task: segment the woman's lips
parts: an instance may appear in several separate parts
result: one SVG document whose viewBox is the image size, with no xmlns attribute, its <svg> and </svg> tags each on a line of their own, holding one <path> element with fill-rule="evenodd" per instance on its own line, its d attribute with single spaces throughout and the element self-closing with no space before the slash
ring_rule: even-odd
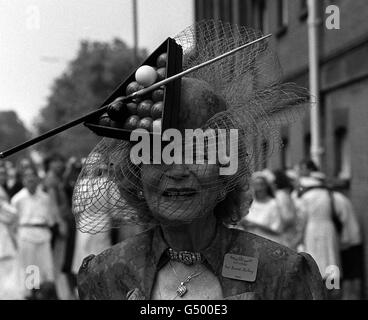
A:
<svg viewBox="0 0 368 320">
<path fill-rule="evenodd" d="M 197 190 L 190 188 L 168 188 L 163 191 L 162 196 L 166 197 L 175 198 L 187 198 L 195 196 L 198 193 Z"/>
</svg>

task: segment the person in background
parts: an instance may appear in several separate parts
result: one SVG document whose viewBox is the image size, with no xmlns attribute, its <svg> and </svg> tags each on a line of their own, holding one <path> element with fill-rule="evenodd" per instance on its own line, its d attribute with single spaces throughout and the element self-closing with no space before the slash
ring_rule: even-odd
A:
<svg viewBox="0 0 368 320">
<path fill-rule="evenodd" d="M 39 285 L 47 283 L 53 287 L 52 296 L 56 298 L 56 293 L 54 267 L 51 245 L 51 233 L 50 228 L 55 222 L 56 215 L 55 208 L 52 204 L 52 200 L 50 196 L 42 190 L 37 172 L 33 166 L 24 170 L 22 174 L 22 182 L 24 186 L 11 200 L 11 203 L 16 209 L 18 220 L 18 226 L 17 239 L 19 255 L 20 278 L 24 287 L 24 298 L 33 300 Z M 33 283 L 26 280 L 31 271 L 40 276 L 39 283 L 34 282 L 32 287 L 28 287 Z M 38 270 L 29 269 L 36 267 Z"/>
<path fill-rule="evenodd" d="M 34 165 L 31 159 L 27 158 L 23 158 L 17 163 L 14 177 L 12 177 L 12 181 L 9 181 L 11 185 L 8 185 L 8 193 L 10 198 L 11 198 L 24 187 L 22 183 L 22 174 L 24 170 L 34 166 Z"/>
<path fill-rule="evenodd" d="M 0 164 L 0 300 L 7 299 L 21 299 L 21 295 L 19 289 L 16 261 L 17 255 L 15 238 L 13 232 L 13 226 L 16 220 L 16 211 L 14 207 L 9 204 L 9 198 L 5 187 L 7 179 L 7 174 L 5 166 Z"/>
<path fill-rule="evenodd" d="M 342 266 L 342 299 L 347 300 L 359 300 L 361 297 L 363 270 L 363 259 L 364 253 L 362 235 L 357 217 L 352 204 L 350 200 L 345 196 L 342 193 L 334 191 L 333 194 L 334 206 L 337 213 L 341 220 L 342 226 L 340 237 L 341 262 Z"/>
<path fill-rule="evenodd" d="M 250 207 L 249 212 L 241 221 L 240 224 L 245 230 L 261 236 L 279 243 L 285 244 L 282 235 L 282 216 L 280 208 L 275 199 L 274 192 L 272 188 L 271 181 L 269 181 L 269 175 L 264 172 L 255 172 L 252 176 L 251 185 L 253 192 L 253 201 Z"/>
<path fill-rule="evenodd" d="M 305 226 L 302 250 L 311 254 L 316 261 L 321 273 L 322 277 L 326 277 L 326 270 L 330 265 L 334 265 L 340 267 L 339 246 L 338 235 L 331 216 L 331 203 L 329 194 L 321 180 L 311 176 L 311 172 L 317 172 L 318 168 L 310 161 L 305 161 L 300 164 L 300 177 L 299 181 L 300 185 L 299 200 L 298 204 L 299 209 L 303 216 L 305 221 Z"/>
<path fill-rule="evenodd" d="M 291 195 L 294 189 L 291 181 L 283 170 L 277 170 L 273 172 L 274 176 L 273 184 L 275 189 L 275 198 L 277 202 L 280 209 L 281 216 L 282 222 L 282 231 L 285 243 L 289 248 L 296 249 L 299 244 L 302 240 L 302 234 L 301 230 L 298 230 L 298 222 L 297 209 Z"/>
<path fill-rule="evenodd" d="M 318 167 L 317 166 L 313 161 L 309 159 L 305 159 L 300 162 L 298 168 L 300 178 L 301 177 L 310 177 L 313 172 L 320 172 Z"/>
<path fill-rule="evenodd" d="M 8 197 L 9 195 L 9 191 L 7 181 L 8 183 L 8 178 L 7 169 L 4 162 L 0 162 L 0 198 Z"/>
<path fill-rule="evenodd" d="M 44 191 L 48 193 L 53 201 L 54 205 L 57 207 L 58 213 L 58 218 L 56 222 L 55 226 L 53 226 L 53 235 L 52 244 L 54 248 L 57 241 L 64 236 L 66 225 L 64 219 L 68 212 L 68 204 L 67 197 L 65 193 L 64 186 L 63 176 L 65 169 L 64 158 L 60 154 L 54 153 L 45 158 L 44 162 L 44 166 L 46 174 L 43 181 L 43 185 Z"/>
<path fill-rule="evenodd" d="M 67 198 L 68 204 L 68 215 L 66 215 L 67 230 L 67 234 L 66 247 L 63 267 L 62 268 L 62 272 L 66 275 L 69 287 L 69 290 L 74 299 L 75 296 L 74 293 L 77 285 L 76 281 L 76 277 L 72 269 L 75 246 L 76 230 L 74 217 L 71 210 L 72 204 L 72 199 L 74 187 L 79 175 L 82 166 L 81 161 L 75 158 L 76 157 L 71 157 L 68 161 L 66 165 L 66 169 L 63 176 L 65 193 Z"/>
<path fill-rule="evenodd" d="M 58 213 L 52 229 L 52 243 L 51 241 L 54 257 L 54 261 L 56 273 L 56 280 L 60 296 L 64 291 L 66 299 L 67 294 L 66 280 L 62 272 L 62 270 L 66 253 L 67 235 L 67 218 L 70 214 L 70 209 L 65 190 L 63 175 L 65 171 L 65 160 L 63 156 L 57 153 L 52 153 L 45 158 L 44 162 L 45 176 L 43 180 L 43 185 L 44 191 L 48 193 L 52 200 L 53 210 Z"/>
<path fill-rule="evenodd" d="M 361 241 L 359 226 L 350 201 L 344 195 L 339 192 L 335 191 L 327 185 L 324 173 L 323 175 L 313 163 L 309 168 L 313 168 L 309 172 L 301 167 L 301 173 L 304 175 L 300 177 L 299 208 L 304 216 L 305 224 L 303 246 L 301 250 L 310 254 L 316 261 L 322 276 L 325 280 L 335 278 L 340 282 L 344 279 L 358 278 L 359 265 L 352 266 L 343 262 L 344 252 L 349 256 L 354 250 L 347 251 L 348 248 L 359 248 Z M 334 290 L 330 289 L 329 294 L 330 299 L 338 299 L 342 298 L 341 290 Z M 356 258 L 356 252 L 352 258 Z"/>
</svg>

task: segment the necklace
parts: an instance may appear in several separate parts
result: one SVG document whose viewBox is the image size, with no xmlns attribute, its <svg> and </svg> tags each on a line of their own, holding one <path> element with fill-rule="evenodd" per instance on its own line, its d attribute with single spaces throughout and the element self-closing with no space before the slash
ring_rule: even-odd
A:
<svg viewBox="0 0 368 320">
<path fill-rule="evenodd" d="M 188 283 L 194 278 L 198 276 L 203 273 L 203 269 L 201 272 L 198 272 L 199 267 L 198 265 L 195 272 L 187 277 L 184 281 L 181 281 L 176 290 L 176 295 L 173 299 L 173 300 L 177 298 L 178 297 L 182 297 L 186 294 L 188 290 L 186 284 Z M 171 262 L 170 260 L 169 263 L 174 273 L 178 280 L 181 280 L 176 272 L 176 271 Z"/>
</svg>

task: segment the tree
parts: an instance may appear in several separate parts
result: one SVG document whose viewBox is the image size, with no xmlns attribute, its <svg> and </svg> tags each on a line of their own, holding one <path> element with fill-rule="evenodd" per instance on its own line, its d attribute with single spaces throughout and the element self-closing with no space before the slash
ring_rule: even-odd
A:
<svg viewBox="0 0 368 320">
<path fill-rule="evenodd" d="M 4 151 L 21 143 L 30 138 L 30 133 L 26 128 L 23 123 L 19 118 L 16 112 L 12 111 L 2 111 L 0 114 L 0 151 Z M 13 161 L 25 156 L 28 155 L 27 149 L 23 151 L 12 156 L 7 159 Z"/>
<path fill-rule="evenodd" d="M 109 43 L 82 41 L 77 56 L 69 65 L 67 69 L 60 77 L 56 79 L 53 85 L 51 94 L 48 98 L 46 106 L 41 110 L 39 119 L 36 123 L 39 133 L 43 133 L 47 131 L 96 109 L 118 85 L 130 75 L 136 68 L 133 49 L 128 47 L 123 41 L 116 39 Z M 86 156 L 97 142 L 100 139 L 82 125 L 76 127 L 49 139 L 37 146 L 39 150 L 45 152 L 57 151 L 66 156 Z M 145 50 L 139 50 L 139 60 L 143 60 L 146 55 Z"/>
</svg>

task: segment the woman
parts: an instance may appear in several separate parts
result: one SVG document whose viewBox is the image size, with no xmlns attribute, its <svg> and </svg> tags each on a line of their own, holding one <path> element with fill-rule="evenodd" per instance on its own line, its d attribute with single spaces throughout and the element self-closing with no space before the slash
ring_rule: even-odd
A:
<svg viewBox="0 0 368 320">
<path fill-rule="evenodd" d="M 15 237 L 12 226 L 14 226 L 16 219 L 16 211 L 14 207 L 10 205 L 8 195 L 4 186 L 6 185 L 7 177 L 7 171 L 5 166 L 0 165 L 0 300 L 7 299 L 21 299 L 21 294 L 19 288 L 17 273 L 17 255 Z"/>
<path fill-rule="evenodd" d="M 20 278 L 23 284 L 22 286 L 25 298 L 33 299 L 35 294 L 35 290 L 39 288 L 38 285 L 48 283 L 54 287 L 54 296 L 56 296 L 54 265 L 51 247 L 51 233 L 50 228 L 53 224 L 57 213 L 55 212 L 49 195 L 42 190 L 37 171 L 33 166 L 24 170 L 22 174 L 22 182 L 24 186 L 11 200 L 11 204 L 15 207 L 18 221 L 17 239 L 19 254 Z M 35 281 L 27 281 L 27 276 L 36 272 L 34 268 L 37 268 L 37 274 L 39 274 L 39 282 Z"/>
<path fill-rule="evenodd" d="M 281 208 L 276 200 L 272 186 L 266 174 L 262 172 L 255 172 L 252 177 L 253 201 L 248 213 L 241 222 L 241 225 L 248 231 L 264 237 L 273 241 L 284 244 L 282 230 L 283 232 L 283 220 L 281 210 Z"/>
<path fill-rule="evenodd" d="M 275 191 L 275 198 L 279 206 L 282 220 L 282 224 L 284 244 L 293 249 L 296 250 L 298 246 L 302 241 L 302 222 L 298 215 L 297 207 L 292 197 L 292 193 L 294 189 L 292 181 L 285 172 L 280 170 L 273 171 L 274 179 L 273 183 Z"/>
<path fill-rule="evenodd" d="M 247 156 L 251 152 L 250 133 L 266 134 L 263 113 L 266 108 L 279 108 L 284 102 L 276 80 L 270 85 L 271 77 L 262 75 L 262 68 L 254 61 L 268 53 L 267 45 L 263 44 L 192 74 L 190 78 L 183 78 L 182 83 L 178 130 L 204 128 L 238 130 L 239 139 L 225 139 L 230 145 L 228 150 L 237 149 L 237 155 L 225 157 L 220 153 L 216 162 L 210 162 L 208 152 L 195 149 L 192 160 L 183 163 L 134 165 L 130 159 L 130 142 L 105 140 L 98 145 L 92 154 L 92 159 L 82 172 L 74 194 L 74 211 L 79 226 L 89 226 L 94 232 L 107 227 L 103 222 L 111 220 L 112 210 L 102 210 L 101 206 L 91 207 L 91 189 L 86 185 L 92 168 L 101 166 L 101 158 L 109 166 L 105 187 L 97 189 L 93 199 L 102 198 L 104 202 L 111 197 L 115 216 L 121 215 L 121 222 L 143 223 L 150 227 L 147 231 L 116 245 L 96 256 L 90 256 L 85 259 L 79 272 L 78 281 L 79 294 L 82 299 L 276 299 L 315 299 L 323 297 L 322 283 L 316 265 L 310 256 L 296 253 L 284 247 L 255 235 L 226 227 L 229 222 L 237 220 L 242 204 L 242 196 L 248 185 L 249 167 Z M 188 68 L 258 37 L 256 33 L 213 22 L 203 22 L 180 34 L 175 41 L 185 44 L 184 69 Z M 238 167 L 235 174 L 222 175 L 221 170 L 237 159 Z M 194 146 L 187 142 L 181 150 L 186 150 Z M 195 40 L 197 52 L 189 45 Z M 97 151 L 105 157 L 94 157 Z M 225 33 L 216 32 L 220 26 Z M 112 196 L 111 190 L 120 190 Z"/>
</svg>

